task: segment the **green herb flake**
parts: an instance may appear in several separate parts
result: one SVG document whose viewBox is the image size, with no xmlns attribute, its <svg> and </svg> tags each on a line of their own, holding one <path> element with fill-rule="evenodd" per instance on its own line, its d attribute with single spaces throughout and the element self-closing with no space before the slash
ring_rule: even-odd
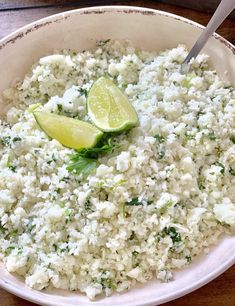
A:
<svg viewBox="0 0 235 306">
<path fill-rule="evenodd" d="M 205 184 L 204 186 L 205 182 L 202 178 L 199 178 L 197 181 L 199 190 L 201 190 L 201 191 L 205 189 Z"/>
<path fill-rule="evenodd" d="M 66 207 L 65 211 L 64 211 L 66 216 L 70 216 L 72 214 L 72 210 L 67 208 Z"/>
<path fill-rule="evenodd" d="M 231 135 L 233 136 L 230 136 L 230 139 L 234 145 L 235 143 L 235 135 Z"/>
<path fill-rule="evenodd" d="M 155 135 L 154 138 L 160 143 L 166 142 L 165 141 L 165 137 L 164 137 L 160 135 Z"/>
<path fill-rule="evenodd" d="M 16 172 L 16 166 L 12 164 L 12 156 L 10 155 L 8 155 L 8 157 L 6 165 L 12 172 Z"/>
<path fill-rule="evenodd" d="M 163 159 L 165 156 L 165 152 L 163 151 L 159 151 L 158 154 L 159 159 Z"/>
<path fill-rule="evenodd" d="M 209 139 L 213 141 L 216 140 L 216 137 L 213 131 L 211 132 L 207 135 Z"/>
<path fill-rule="evenodd" d="M 74 154 L 76 155 L 70 155 L 70 158 L 72 162 L 67 166 L 67 170 L 71 172 L 75 172 L 77 174 L 83 173 L 86 177 L 88 175 L 95 170 L 98 164 L 97 160 L 83 157 L 78 154 Z"/>
<path fill-rule="evenodd" d="M 63 109 L 63 108 L 62 104 L 57 104 L 57 108 L 59 113 L 61 113 Z"/>
<path fill-rule="evenodd" d="M 235 176 L 235 170 L 230 167 L 229 172 L 232 176 Z"/>
<path fill-rule="evenodd" d="M 126 203 L 127 206 L 137 206 L 142 205 L 144 204 L 140 201 L 139 201 L 138 197 L 133 197 L 131 201 L 127 202 Z"/>
<path fill-rule="evenodd" d="M 16 248 L 14 246 L 10 246 L 5 250 L 4 255 L 5 253 L 5 256 L 11 255 L 10 254 L 12 251 L 13 250 Z"/>
<path fill-rule="evenodd" d="M 109 41 L 110 43 L 110 39 L 105 39 L 107 40 L 101 40 L 97 41 L 97 46 L 101 47 L 105 46 Z"/>
<path fill-rule="evenodd" d="M 56 162 L 57 161 L 55 157 L 55 154 L 53 153 L 50 160 L 47 161 L 48 166 L 49 165 L 53 162 Z"/>
<path fill-rule="evenodd" d="M 162 232 L 162 236 L 165 237 L 163 236 L 169 235 L 171 238 L 173 243 L 176 243 L 181 241 L 182 239 L 181 240 L 181 235 L 178 233 L 174 227 L 165 227 Z"/>
<path fill-rule="evenodd" d="M 3 226 L 0 220 L 0 233 L 3 233 L 4 234 L 6 230 Z"/>
<path fill-rule="evenodd" d="M 16 168 L 18 168 L 14 165 L 10 165 L 8 168 L 13 172 L 15 173 L 16 172 Z"/>
<path fill-rule="evenodd" d="M 55 188 L 55 192 L 58 194 L 60 194 L 61 190 L 61 188 L 57 188 L 56 190 Z"/>
<path fill-rule="evenodd" d="M 113 280 L 109 278 L 101 278 L 101 284 L 103 288 L 103 289 L 108 288 L 114 290 L 116 289 L 116 286 Z"/>
<path fill-rule="evenodd" d="M 135 251 L 133 251 L 132 254 L 133 258 L 134 257 L 138 256 L 139 252 Z"/>
<path fill-rule="evenodd" d="M 156 242 L 159 243 L 162 237 L 159 233 L 154 236 Z"/>
<path fill-rule="evenodd" d="M 80 89 L 78 90 L 80 94 L 80 95 L 85 96 L 86 99 L 88 95 L 88 93 L 87 89 L 82 88 L 78 88 Z"/>
<path fill-rule="evenodd" d="M 10 145 L 11 137 L 9 136 L 4 136 L 6 137 L 2 137 L 1 140 L 1 144 L 4 146 L 9 146 Z"/>
<path fill-rule="evenodd" d="M 191 262 L 192 261 L 192 257 L 190 255 L 185 257 L 187 261 L 187 262 Z"/>
<path fill-rule="evenodd" d="M 187 141 L 191 140 L 195 140 L 195 135 L 191 134 L 188 130 L 185 134 L 185 137 Z"/>
<path fill-rule="evenodd" d="M 229 85 L 225 86 L 224 85 L 224 89 L 229 89 L 230 93 L 231 92 L 234 90 L 233 86 Z"/>
<path fill-rule="evenodd" d="M 197 115 L 197 119 L 199 119 L 200 116 L 205 115 L 205 112 L 201 111 L 198 111 L 196 117 Z"/>
<path fill-rule="evenodd" d="M 60 180 L 65 182 L 67 183 L 68 181 L 69 183 L 70 177 L 64 177 Z"/>
<path fill-rule="evenodd" d="M 122 205 L 122 214 L 123 218 L 125 218 L 127 214 L 126 211 L 126 205 L 125 201 Z"/>
<path fill-rule="evenodd" d="M 191 80 L 195 77 L 196 77 L 196 75 L 194 72 L 192 73 L 187 74 L 186 78 L 183 84 L 183 86 L 187 88 L 188 89 L 189 89 L 191 85 L 190 84 Z"/>
<path fill-rule="evenodd" d="M 184 208 L 185 207 L 185 203 L 182 201 L 177 202 L 174 206 L 177 207 Z"/>
<path fill-rule="evenodd" d="M 92 204 L 90 200 L 88 199 L 87 199 L 84 205 L 84 209 L 88 212 L 92 212 L 93 211 L 92 208 Z"/>
<path fill-rule="evenodd" d="M 86 176 L 88 175 L 95 170 L 98 165 L 98 161 L 97 160 L 99 156 L 104 154 L 111 153 L 118 145 L 114 143 L 112 134 L 108 135 L 107 134 L 102 137 L 102 138 L 96 147 L 85 149 L 86 148 L 78 150 L 75 154 L 73 154 L 69 155 L 70 159 L 72 162 L 67 166 L 67 170 L 71 172 L 73 171 L 78 174 L 82 173 Z"/>
<path fill-rule="evenodd" d="M 13 138 L 12 141 L 15 142 L 20 142 L 22 140 L 21 137 L 17 136 Z"/>
<path fill-rule="evenodd" d="M 29 221 L 26 226 L 26 232 L 31 233 L 36 226 L 37 225 L 33 223 L 34 219 L 31 217 L 29 220 Z"/>
<path fill-rule="evenodd" d="M 17 237 L 18 233 L 18 230 L 17 229 L 12 231 L 7 235 L 12 238 L 13 238 Z"/>
<path fill-rule="evenodd" d="M 174 202 L 173 204 L 173 201 L 170 200 L 168 201 L 167 202 L 164 206 L 160 208 L 160 214 L 162 214 L 166 213 L 169 208 L 173 206 Z"/>
<path fill-rule="evenodd" d="M 225 172 L 225 167 L 222 163 L 218 162 L 216 162 L 215 165 L 221 167 L 221 168 L 220 172 L 223 176 Z"/>
</svg>

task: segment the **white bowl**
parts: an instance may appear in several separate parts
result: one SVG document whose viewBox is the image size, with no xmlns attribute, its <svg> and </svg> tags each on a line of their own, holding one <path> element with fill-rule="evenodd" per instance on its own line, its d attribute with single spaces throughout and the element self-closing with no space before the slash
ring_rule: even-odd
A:
<svg viewBox="0 0 235 306">
<path fill-rule="evenodd" d="M 97 40 L 110 38 L 115 39 L 130 39 L 136 46 L 150 50 L 162 50 L 175 47 L 178 43 L 183 43 L 190 48 L 201 32 L 203 27 L 196 23 L 181 17 L 161 11 L 135 7 L 121 6 L 111 6 L 109 7 L 98 7 L 75 10 L 45 18 L 20 29 L 0 41 L 0 65 L 3 76 L 0 81 L 0 92 L 9 86 L 14 79 L 23 77 L 29 70 L 32 64 L 40 58 L 56 49 L 70 49 L 81 50 L 88 49 L 94 46 Z M 60 290 L 54 290 L 38 292 L 25 286 L 23 280 L 16 276 L 7 272 L 0 262 L 0 286 L 18 296 L 42 305 L 70 306 L 79 305 L 102 305 L 123 306 L 158 305 L 186 294 L 209 282 L 230 267 L 235 261 L 235 237 L 224 237 L 219 244 L 210 250 L 209 254 L 200 256 L 195 262 L 186 269 L 176 272 L 174 281 L 166 284 L 153 280 L 145 285 L 139 286 L 123 294 L 115 294 L 110 297 L 91 302 L 84 295 Z M 235 86 L 235 47 L 218 35 L 214 35 L 207 44 L 203 51 L 211 56 L 211 62 L 221 77 L 228 80 Z M 2 116 L 9 106 L 0 101 Z"/>
</svg>

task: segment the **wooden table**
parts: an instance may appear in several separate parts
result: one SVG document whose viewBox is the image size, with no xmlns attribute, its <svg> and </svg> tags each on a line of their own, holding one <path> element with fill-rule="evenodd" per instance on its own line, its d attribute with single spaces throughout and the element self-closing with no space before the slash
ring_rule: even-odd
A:
<svg viewBox="0 0 235 306">
<path fill-rule="evenodd" d="M 128 5 L 145 6 L 166 11 L 180 15 L 206 25 L 212 14 L 210 14 L 165 4 L 158 1 L 107 1 L 103 0 L 99 1 L 88 1 L 84 0 L 78 1 L 66 0 L 68 1 L 56 0 L 52 1 L 48 0 L 23 0 L 19 1 L 15 0 L 0 0 L 0 38 L 1 38 L 20 27 L 28 23 L 47 16 L 67 10 L 72 9 L 89 6 L 111 4 Z M 207 285 L 186 296 L 165 304 L 163 306 L 235 306 L 235 265 L 222 275 Z M 0 290 L 0 306 L 34 306 L 35 304 L 25 301 L 1 289 Z M 227 19 L 217 32 L 234 44 L 235 42 L 235 20 Z"/>
</svg>

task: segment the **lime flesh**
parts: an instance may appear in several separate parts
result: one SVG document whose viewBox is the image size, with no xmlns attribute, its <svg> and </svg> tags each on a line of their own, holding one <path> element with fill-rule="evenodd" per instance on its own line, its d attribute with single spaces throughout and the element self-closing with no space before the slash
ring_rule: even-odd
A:
<svg viewBox="0 0 235 306">
<path fill-rule="evenodd" d="M 101 77 L 93 84 L 89 92 L 87 102 L 88 113 L 93 123 L 100 129 L 106 132 L 110 132 L 121 131 L 132 127 L 138 124 L 138 117 L 134 108 L 119 88 L 110 80 L 104 77 Z"/>
<path fill-rule="evenodd" d="M 57 140 L 63 145 L 67 147 L 75 149 L 86 148 L 91 148 L 96 144 L 103 134 L 101 131 L 94 126 L 86 122 L 64 116 L 49 113 L 42 111 L 34 111 L 33 114 L 38 124 L 43 131 L 50 137 Z"/>
</svg>

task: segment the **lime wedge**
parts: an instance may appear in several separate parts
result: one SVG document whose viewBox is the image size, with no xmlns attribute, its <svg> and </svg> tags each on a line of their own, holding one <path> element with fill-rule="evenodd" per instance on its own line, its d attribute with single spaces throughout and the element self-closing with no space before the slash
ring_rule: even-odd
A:
<svg viewBox="0 0 235 306">
<path fill-rule="evenodd" d="M 112 132 L 124 130 L 130 128 L 138 124 L 138 118 L 135 110 L 124 94 L 122 92 L 112 81 L 104 77 L 101 77 L 93 84 L 89 92 L 87 102 L 88 113 L 93 123 L 100 129 L 107 132 Z"/>
<path fill-rule="evenodd" d="M 63 145 L 70 148 L 76 149 L 93 147 L 96 144 L 103 134 L 101 131 L 94 126 L 86 122 L 64 116 L 49 113 L 42 111 L 34 111 L 33 114 L 38 124 L 43 131 L 50 137 L 57 140 Z"/>
</svg>

